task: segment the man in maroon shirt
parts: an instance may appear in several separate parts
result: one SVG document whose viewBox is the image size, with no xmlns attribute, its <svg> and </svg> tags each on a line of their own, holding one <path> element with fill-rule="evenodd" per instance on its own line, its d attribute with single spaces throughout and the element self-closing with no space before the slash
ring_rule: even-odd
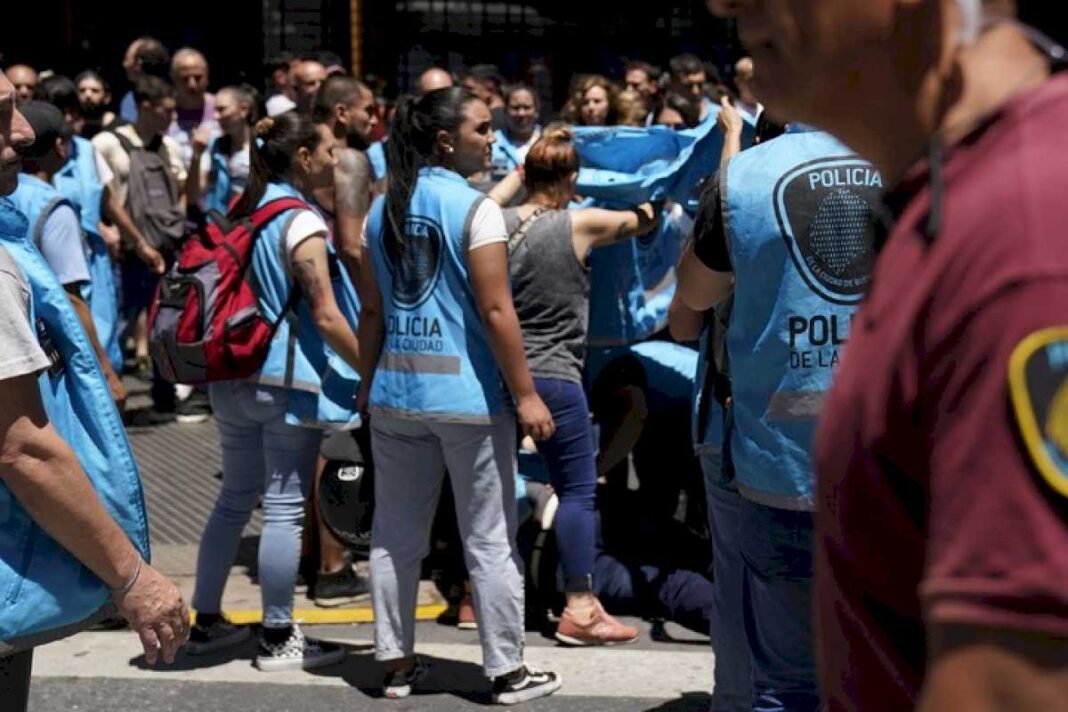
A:
<svg viewBox="0 0 1068 712">
<path fill-rule="evenodd" d="M 1052 61 L 1065 53 L 1012 22 L 1013 3 L 975 0 L 708 0 L 714 10 L 737 17 L 743 40 L 757 63 L 759 94 L 775 115 L 823 126 L 875 162 L 894 189 L 888 199 L 887 225 L 895 221 L 879 256 L 869 294 L 856 319 L 818 434 L 817 609 L 822 692 L 831 710 L 1068 710 L 1068 238 L 1068 76 L 1051 75 Z"/>
</svg>

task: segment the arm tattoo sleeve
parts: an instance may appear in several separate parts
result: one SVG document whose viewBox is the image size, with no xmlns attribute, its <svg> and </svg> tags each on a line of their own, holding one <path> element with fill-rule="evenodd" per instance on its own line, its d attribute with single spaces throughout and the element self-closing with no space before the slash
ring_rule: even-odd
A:
<svg viewBox="0 0 1068 712">
<path fill-rule="evenodd" d="M 336 178 L 336 203 L 339 214 L 346 214 L 360 217 L 365 216 L 369 209 L 371 198 L 371 177 L 370 162 L 364 154 L 353 149 L 344 150 L 339 159 L 338 169 L 335 174 Z"/>
</svg>

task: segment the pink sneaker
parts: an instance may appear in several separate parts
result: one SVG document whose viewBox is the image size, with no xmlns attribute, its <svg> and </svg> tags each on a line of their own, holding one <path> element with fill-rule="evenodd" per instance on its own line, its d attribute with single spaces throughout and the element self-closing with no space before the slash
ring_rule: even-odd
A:
<svg viewBox="0 0 1068 712">
<path fill-rule="evenodd" d="M 620 623 L 606 612 L 599 601 L 595 601 L 595 612 L 590 621 L 582 625 L 575 619 L 570 609 L 565 608 L 555 636 L 558 641 L 567 645 L 578 646 L 617 645 L 632 643 L 639 639 L 638 629 Z"/>
</svg>

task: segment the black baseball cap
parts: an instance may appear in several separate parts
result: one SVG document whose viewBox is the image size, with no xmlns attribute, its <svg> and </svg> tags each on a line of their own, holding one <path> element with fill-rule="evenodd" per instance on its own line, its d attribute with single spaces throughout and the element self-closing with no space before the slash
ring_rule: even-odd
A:
<svg viewBox="0 0 1068 712">
<path fill-rule="evenodd" d="M 24 117 L 35 133 L 35 142 L 22 152 L 25 157 L 32 158 L 39 158 L 48 154 L 54 147 L 57 138 L 69 139 L 73 133 L 60 110 L 55 106 L 46 102 L 35 100 L 18 105 L 18 110 Z"/>
</svg>

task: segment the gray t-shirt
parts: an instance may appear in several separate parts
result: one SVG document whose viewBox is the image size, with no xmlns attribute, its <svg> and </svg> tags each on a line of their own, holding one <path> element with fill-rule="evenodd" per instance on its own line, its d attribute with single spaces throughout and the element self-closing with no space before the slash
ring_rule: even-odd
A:
<svg viewBox="0 0 1068 712">
<path fill-rule="evenodd" d="M 5 248 L 0 247 L 0 381 L 38 372 L 50 366 L 49 360 L 41 348 L 29 321 L 30 290 L 21 271 Z"/>
<path fill-rule="evenodd" d="M 578 261 L 573 249 L 570 213 L 565 210 L 553 210 L 543 214 L 532 223 L 526 236 L 509 258 L 513 300 L 522 329 L 526 354 L 532 375 L 543 378 L 554 378 L 581 384 L 585 358 L 588 326 L 589 284 L 589 270 Z M 504 213 L 506 229 L 511 236 L 522 225 L 517 209 L 506 209 Z"/>
<path fill-rule="evenodd" d="M 58 205 L 46 219 L 38 247 L 42 255 L 63 286 L 90 282 L 90 276 L 86 254 L 87 248 L 78 218 L 73 209 L 67 205 Z"/>
</svg>

